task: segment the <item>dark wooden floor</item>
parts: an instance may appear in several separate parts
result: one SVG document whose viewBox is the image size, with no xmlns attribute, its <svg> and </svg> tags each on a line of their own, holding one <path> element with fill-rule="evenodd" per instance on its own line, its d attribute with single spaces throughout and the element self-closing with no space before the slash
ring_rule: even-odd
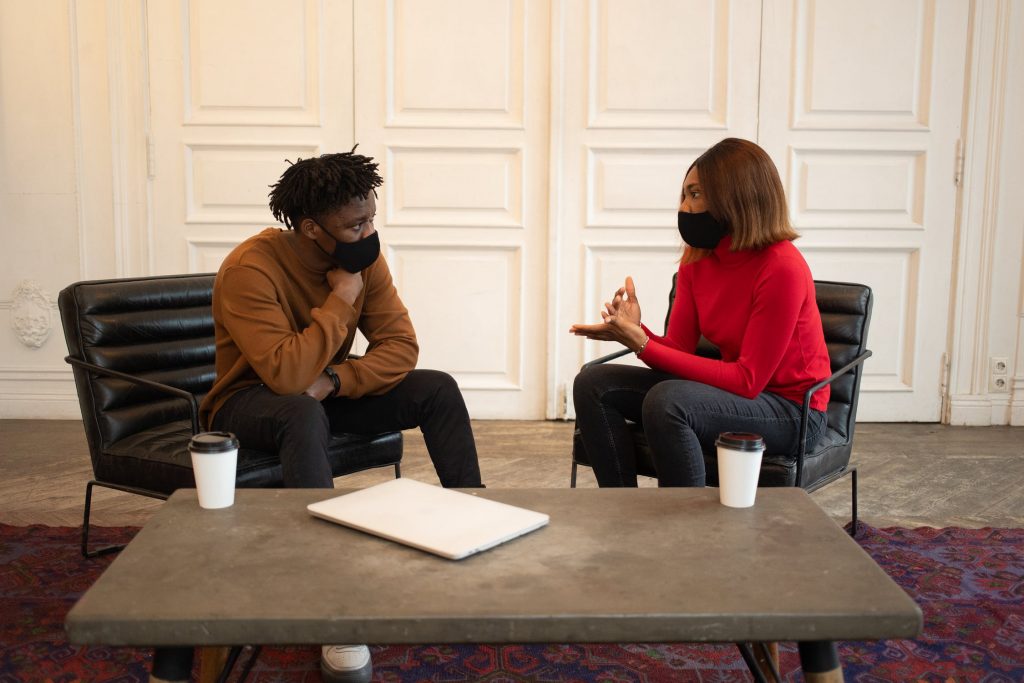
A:
<svg viewBox="0 0 1024 683">
<path fill-rule="evenodd" d="M 857 429 L 853 462 L 859 467 L 860 518 L 876 526 L 980 526 L 1024 527 L 1024 427 L 965 428 L 926 424 L 860 424 Z M 17 525 L 38 524 L 75 526 L 80 524 L 85 485 L 91 474 L 88 451 L 80 421 L 0 420 L 0 522 Z M 474 426 L 485 484 L 500 488 L 557 488 L 569 486 L 571 422 L 475 421 Z M 141 525 L 161 502 L 117 492 L 98 490 L 94 504 L 94 522 L 103 525 Z M 403 475 L 436 484 L 437 480 L 418 431 L 406 432 Z M 841 522 L 849 519 L 849 477 L 812 494 L 817 503 Z M 387 480 L 391 470 L 377 470 L 337 479 L 337 488 L 357 488 Z M 582 469 L 579 486 L 596 486 L 590 470 Z"/>
</svg>

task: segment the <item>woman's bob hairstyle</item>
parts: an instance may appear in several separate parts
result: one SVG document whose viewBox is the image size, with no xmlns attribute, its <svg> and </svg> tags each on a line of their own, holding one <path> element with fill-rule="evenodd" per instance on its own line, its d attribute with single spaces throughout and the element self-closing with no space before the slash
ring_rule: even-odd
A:
<svg viewBox="0 0 1024 683">
<path fill-rule="evenodd" d="M 766 152 L 759 146 L 749 141 L 736 138 L 726 138 L 708 149 L 691 164 L 686 173 L 695 167 L 698 172 L 700 185 L 709 213 L 726 227 L 731 238 L 731 250 L 756 250 L 784 240 L 794 240 L 799 236 L 789 224 L 785 193 L 776 167 Z M 682 258 L 683 263 L 692 263 L 706 256 L 710 251 L 687 247 Z"/>
</svg>

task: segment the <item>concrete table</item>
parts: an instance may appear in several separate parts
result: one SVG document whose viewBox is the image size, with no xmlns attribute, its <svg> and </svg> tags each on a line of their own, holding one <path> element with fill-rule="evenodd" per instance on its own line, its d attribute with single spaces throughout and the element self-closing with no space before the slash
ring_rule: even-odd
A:
<svg viewBox="0 0 1024 683">
<path fill-rule="evenodd" d="M 474 494 L 550 514 L 549 526 L 462 561 L 451 561 L 309 516 L 306 504 L 342 494 L 345 490 L 238 490 L 234 507 L 221 510 L 199 509 L 194 489 L 175 493 L 67 615 L 66 628 L 71 643 L 165 648 L 206 645 L 360 643 L 695 642 L 799 641 L 805 672 L 814 658 L 834 659 L 834 641 L 913 637 L 921 633 L 922 617 L 919 607 L 800 488 L 760 488 L 755 507 L 736 510 L 719 505 L 716 489 L 607 489 L 479 490 Z M 842 680 L 836 664 L 827 680 Z M 811 671 L 830 671 L 811 663 Z"/>
</svg>

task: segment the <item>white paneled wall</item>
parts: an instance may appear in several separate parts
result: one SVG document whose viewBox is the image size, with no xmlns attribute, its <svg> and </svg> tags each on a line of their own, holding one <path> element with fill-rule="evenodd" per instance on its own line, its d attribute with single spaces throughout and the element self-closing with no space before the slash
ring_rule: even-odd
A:
<svg viewBox="0 0 1024 683">
<path fill-rule="evenodd" d="M 78 410 L 71 374 L 62 360 L 66 352 L 55 302 L 58 290 L 80 274 L 80 253 L 85 247 L 80 240 L 78 221 L 80 200 L 75 138 L 76 111 L 73 105 L 73 21 L 66 2 L 26 3 L 0 1 L 0 231 L 5 245 L 0 251 L 0 379 L 0 417 L 75 416 Z M 46 29 L 35 33 L 25 28 L 37 24 Z"/>
<path fill-rule="evenodd" d="M 756 140 L 771 153 L 782 174 L 801 248 L 818 279 L 856 280 L 874 287 L 875 304 L 860 419 L 946 421 L 958 423 L 1024 423 L 1024 199 L 1011 180 L 1024 176 L 1018 120 L 1024 115 L 1024 47 L 1024 9 L 1012 1 L 777 0 L 186 0 L 128 3 L 0 0 L 0 221 L 7 246 L 0 258 L 0 318 L 9 330 L 0 340 L 0 417 L 78 417 L 78 410 L 55 303 L 58 290 L 77 279 L 213 270 L 242 239 L 271 223 L 266 194 L 288 160 L 352 147 L 378 158 L 385 178 L 377 217 L 386 255 L 421 338 L 421 365 L 448 370 L 459 380 L 474 418 L 536 418 L 572 415 L 566 397 L 579 364 L 613 348 L 567 335 L 569 324 L 591 320 L 626 275 L 635 277 L 647 324 L 660 329 L 680 248 L 674 215 L 682 173 L 700 152 L 727 135 Z M 1007 358 L 1007 381 L 995 388 L 991 359 Z"/>
<path fill-rule="evenodd" d="M 765 3 L 759 139 L 783 173 L 794 227 L 804 236 L 798 243 L 817 279 L 860 281 L 872 287 L 875 299 L 869 344 L 875 355 L 865 365 L 859 416 L 870 420 L 937 421 L 941 415 L 943 372 L 955 233 L 957 152 L 962 146 L 961 127 L 968 30 L 968 4 L 918 0 L 891 4 L 878 0 L 855 4 L 805 0 Z"/>
<path fill-rule="evenodd" d="M 355 137 L 363 150 L 380 160 L 385 183 L 376 221 L 398 286 L 416 327 L 421 349 L 420 366 L 444 370 L 456 377 L 474 417 L 535 419 L 545 417 L 545 338 L 548 174 L 549 5 L 546 1 L 509 0 L 416 2 L 412 0 L 355 0 Z"/>
<path fill-rule="evenodd" d="M 190 0 L 148 3 L 146 43 L 149 54 L 149 94 L 151 110 L 149 173 L 152 229 L 150 267 L 154 273 L 215 271 L 230 248 L 274 221 L 266 204 L 269 188 L 292 160 L 352 147 L 352 5 L 344 0 L 323 3 L 312 0 Z"/>
<path fill-rule="evenodd" d="M 759 60 L 760 3 L 756 0 L 671 2 L 612 0 L 556 2 L 553 46 L 562 59 L 552 64 L 552 146 L 555 193 L 551 213 L 554 233 L 551 281 L 558 286 L 551 293 L 550 334 L 547 340 L 554 388 L 549 392 L 548 415 L 574 415 L 571 399 L 572 380 L 582 363 L 621 347 L 611 343 L 587 341 L 565 334 L 572 323 L 598 321 L 601 308 L 628 275 L 634 278 L 647 325 L 661 330 L 672 273 L 677 269 L 682 244 L 675 227 L 679 193 L 685 169 L 707 147 L 728 135 L 756 140 Z"/>
</svg>

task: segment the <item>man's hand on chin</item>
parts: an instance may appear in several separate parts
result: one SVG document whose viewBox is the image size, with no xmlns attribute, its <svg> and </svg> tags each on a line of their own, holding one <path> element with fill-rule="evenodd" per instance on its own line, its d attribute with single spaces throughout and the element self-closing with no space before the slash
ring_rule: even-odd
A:
<svg viewBox="0 0 1024 683">
<path fill-rule="evenodd" d="M 353 305 L 363 287 L 363 280 L 361 274 L 357 273 L 353 274 L 341 268 L 336 268 L 327 272 L 327 280 L 332 289 L 332 293 L 350 305 Z"/>
</svg>

